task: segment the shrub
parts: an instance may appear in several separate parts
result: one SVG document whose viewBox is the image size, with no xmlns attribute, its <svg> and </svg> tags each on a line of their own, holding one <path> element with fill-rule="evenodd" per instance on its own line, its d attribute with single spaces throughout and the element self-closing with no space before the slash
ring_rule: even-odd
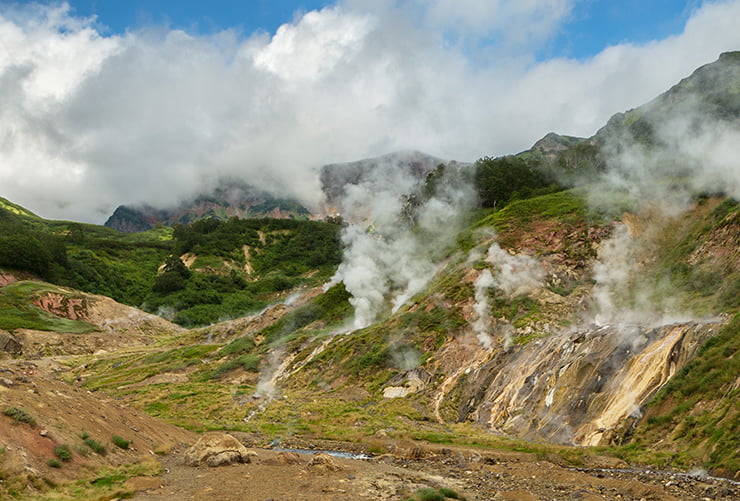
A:
<svg viewBox="0 0 740 501">
<path fill-rule="evenodd" d="M 24 410 L 20 408 L 11 406 L 4 410 L 3 414 L 14 419 L 18 423 L 27 423 L 33 427 L 36 425 L 36 421 L 29 413 Z"/>
<path fill-rule="evenodd" d="M 105 455 L 107 451 L 105 447 L 99 442 L 91 438 L 84 439 L 85 446 L 86 445 L 94 452 L 101 455 Z"/>
<path fill-rule="evenodd" d="M 73 456 L 69 446 L 65 445 L 60 445 L 55 448 L 55 454 L 57 458 L 64 462 L 68 462 L 72 460 Z"/>
<path fill-rule="evenodd" d="M 55 468 L 61 468 L 62 464 L 59 460 L 53 458 L 49 458 L 47 462 L 48 466 Z"/>
<path fill-rule="evenodd" d="M 131 442 L 130 440 L 127 440 L 115 434 L 112 438 L 112 442 L 118 447 L 122 449 L 128 449 Z"/>
</svg>

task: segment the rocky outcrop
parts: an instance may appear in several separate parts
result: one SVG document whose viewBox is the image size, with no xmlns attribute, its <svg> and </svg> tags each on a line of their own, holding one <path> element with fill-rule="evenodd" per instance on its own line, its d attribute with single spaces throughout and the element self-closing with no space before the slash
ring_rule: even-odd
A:
<svg viewBox="0 0 740 501">
<path fill-rule="evenodd" d="M 345 468 L 337 462 L 337 460 L 328 454 L 323 452 L 320 452 L 315 454 L 309 462 L 308 465 L 319 470 L 324 471 L 341 471 Z"/>
<path fill-rule="evenodd" d="M 228 434 L 222 433 L 207 433 L 200 438 L 192 447 L 185 452 L 185 456 L 184 463 L 189 466 L 198 466 L 204 464 L 213 467 L 228 465 L 236 463 L 250 463 L 252 457 L 257 455 L 253 451 L 249 451 L 234 437 Z"/>
<path fill-rule="evenodd" d="M 652 328 L 640 328 L 636 326 L 604 326 L 551 336 L 508 351 L 502 351 L 485 364 L 471 371 L 451 393 L 462 403 L 459 409 L 459 420 L 473 420 L 492 430 L 526 438 L 584 445 L 597 445 L 620 440 L 613 433 L 631 419 L 635 421 L 641 417 L 645 402 L 680 369 L 704 341 L 716 333 L 723 324 L 717 322 L 699 323 L 691 322 Z"/>
<path fill-rule="evenodd" d="M 22 353 L 22 347 L 21 343 L 16 340 L 11 334 L 5 331 L 0 330 L 0 352 L 8 353 L 13 355 L 17 355 Z"/>
</svg>

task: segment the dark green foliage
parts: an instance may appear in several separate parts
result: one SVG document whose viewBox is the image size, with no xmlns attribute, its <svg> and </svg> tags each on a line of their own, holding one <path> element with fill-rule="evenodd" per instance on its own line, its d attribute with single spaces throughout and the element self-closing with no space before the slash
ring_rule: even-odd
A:
<svg viewBox="0 0 740 501">
<path fill-rule="evenodd" d="M 122 449 L 128 449 L 131 443 L 131 441 L 123 438 L 123 437 L 117 435 L 113 435 L 112 440 L 113 444 Z"/>
<path fill-rule="evenodd" d="M 13 419 L 17 423 L 26 423 L 35 428 L 36 423 L 35 419 L 26 411 L 22 409 L 17 407 L 12 406 L 7 408 L 3 412 L 3 414 Z"/>
<path fill-rule="evenodd" d="M 475 183 L 482 206 L 487 207 L 500 208 L 511 200 L 528 198 L 541 193 L 542 190 L 552 186 L 555 191 L 556 187 L 553 179 L 542 171 L 537 164 L 531 165 L 520 157 L 512 156 L 505 156 L 496 158 L 486 157 L 478 160 L 475 165 Z"/>
<path fill-rule="evenodd" d="M 173 257 L 168 259 L 163 273 L 158 277 L 146 302 L 146 310 L 154 312 L 166 307 L 175 312 L 173 321 L 188 328 L 246 315 L 267 305 L 267 297 L 304 283 L 316 283 L 329 277 L 342 258 L 338 234 L 340 228 L 332 224 L 302 221 L 261 219 L 252 221 L 232 218 L 227 221 L 212 219 L 197 221 L 190 225 L 175 225 L 174 257 L 189 252 L 199 256 L 194 265 L 198 271 L 189 272 L 179 258 Z M 243 269 L 249 254 L 249 265 L 254 271 L 248 276 Z M 199 267 L 216 267 L 216 272 L 206 272 Z"/>
<path fill-rule="evenodd" d="M 157 269 L 168 254 L 170 244 L 166 242 L 130 243 L 106 240 L 93 240 L 87 237 L 83 246 L 70 247 L 68 268 L 63 279 L 58 282 L 62 285 L 67 285 L 91 293 L 105 295 L 123 303 L 136 306 L 140 305 L 150 292 L 157 276 Z"/>
<path fill-rule="evenodd" d="M 0 237 L 0 266 L 34 274 L 42 278 L 47 278 L 50 271 L 52 257 L 52 253 L 47 245 L 43 245 L 38 238 L 30 234 L 17 234 L 13 235 Z"/>
<path fill-rule="evenodd" d="M 185 288 L 186 282 L 184 278 L 180 274 L 171 272 L 165 272 L 157 277 L 152 289 L 155 292 L 164 294 L 174 292 Z"/>
<path fill-rule="evenodd" d="M 62 464 L 60 461 L 54 458 L 51 458 L 47 460 L 47 465 L 53 468 L 61 468 Z"/>
<path fill-rule="evenodd" d="M 55 454 L 59 460 L 64 462 L 68 462 L 72 460 L 73 456 L 69 446 L 65 445 L 59 445 L 55 447 Z"/>
</svg>

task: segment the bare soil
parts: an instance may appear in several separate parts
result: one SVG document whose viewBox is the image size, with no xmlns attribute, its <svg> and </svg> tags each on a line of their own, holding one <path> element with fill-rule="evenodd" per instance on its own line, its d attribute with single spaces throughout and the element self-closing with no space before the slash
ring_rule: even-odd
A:
<svg viewBox="0 0 740 501">
<path fill-rule="evenodd" d="M 386 454 L 367 460 L 335 458 L 341 470 L 333 471 L 310 465 L 312 453 L 299 453 L 299 462 L 287 464 L 282 452 L 275 450 L 255 449 L 258 455 L 251 464 L 240 464 L 217 468 L 183 466 L 180 453 L 173 453 L 163 460 L 167 472 L 158 478 L 132 479 L 129 486 L 140 489 L 133 499 L 148 500 L 215 500 L 298 501 L 340 500 L 404 500 L 422 488 L 450 488 L 470 501 L 497 500 L 720 500 L 740 500 L 740 485 L 724 480 L 662 472 L 607 468 L 626 465 L 612 458 L 586 457 L 588 467 L 574 468 L 558 464 L 557 458 L 541 459 L 532 454 L 503 451 L 480 450 L 462 447 L 441 447 L 409 443 L 411 448 L 398 448 L 394 454 Z M 333 445 L 321 443 L 320 448 Z M 345 444 L 334 444 L 340 449 Z"/>
</svg>

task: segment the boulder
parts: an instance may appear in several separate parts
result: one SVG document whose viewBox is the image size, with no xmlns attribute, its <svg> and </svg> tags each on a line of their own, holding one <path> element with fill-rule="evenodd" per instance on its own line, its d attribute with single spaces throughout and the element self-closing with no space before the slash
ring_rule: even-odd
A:
<svg viewBox="0 0 740 501">
<path fill-rule="evenodd" d="M 22 345 L 9 333 L 5 331 L 0 330 L 0 350 L 14 355 L 19 355 L 22 351 Z"/>
<path fill-rule="evenodd" d="M 314 455 L 308 464 L 311 467 L 315 467 L 318 469 L 326 471 L 342 471 L 344 468 L 337 462 L 335 458 L 326 453 L 320 452 Z"/>
<path fill-rule="evenodd" d="M 249 451 L 234 437 L 228 434 L 214 432 L 205 434 L 191 447 L 185 453 L 185 464 L 189 466 L 197 466 L 203 464 L 213 467 L 228 465 L 236 463 L 251 463 L 251 457 L 257 455 L 253 451 Z"/>
<path fill-rule="evenodd" d="M 299 454 L 294 452 L 282 451 L 276 456 L 275 460 L 276 464 L 291 465 L 301 464 L 301 460 Z"/>
</svg>

